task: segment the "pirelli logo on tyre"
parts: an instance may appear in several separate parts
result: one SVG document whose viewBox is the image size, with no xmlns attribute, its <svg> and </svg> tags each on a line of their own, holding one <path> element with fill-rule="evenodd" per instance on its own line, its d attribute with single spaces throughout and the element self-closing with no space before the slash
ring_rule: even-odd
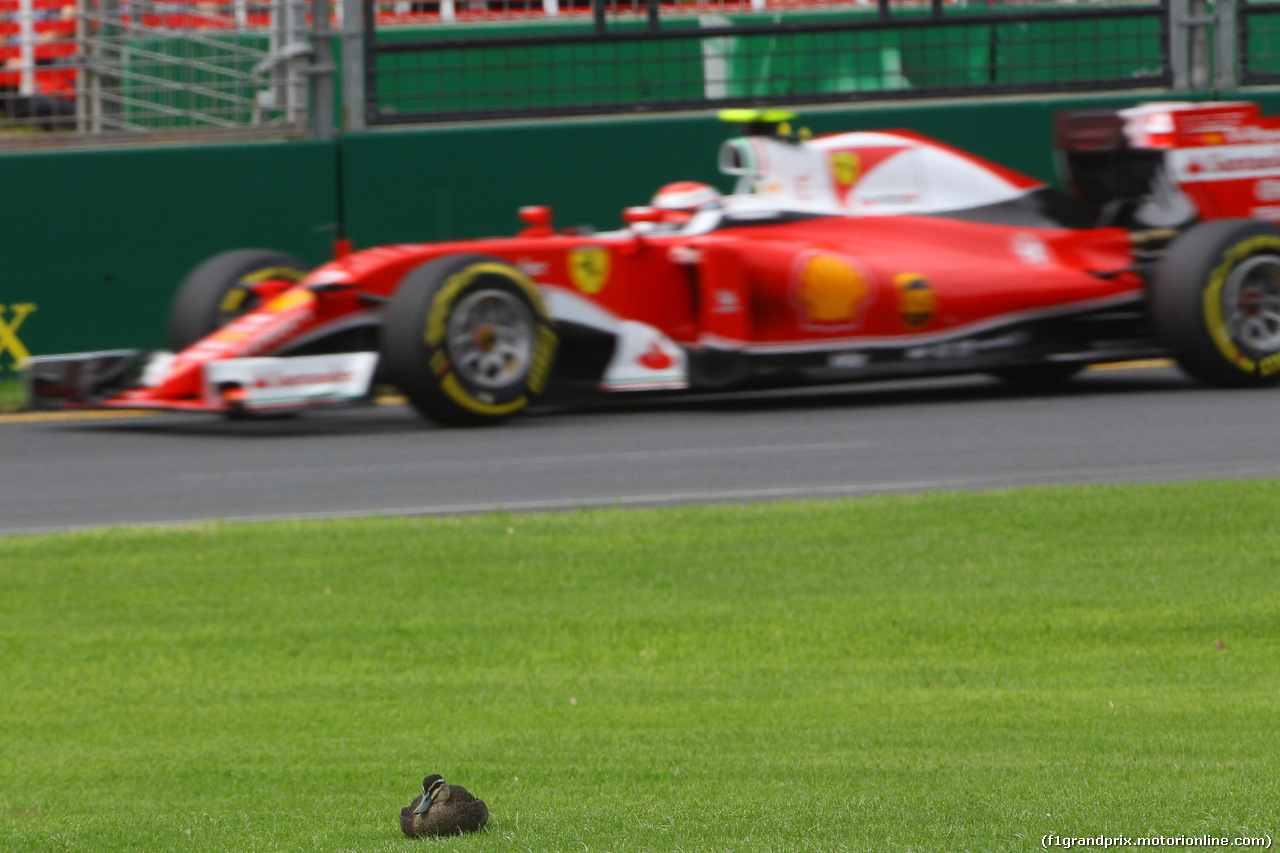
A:
<svg viewBox="0 0 1280 853">
<path fill-rule="evenodd" d="M 554 331 L 544 322 L 539 322 L 533 360 L 528 379 L 529 390 L 536 395 L 541 395 L 544 390 L 552 368 L 558 344 L 558 338 Z"/>
<path fill-rule="evenodd" d="M 442 379 L 441 386 L 445 393 L 459 405 L 478 414 L 501 417 L 521 411 L 528 403 L 527 397 L 522 395 L 513 400 L 502 404 L 488 402 L 478 399 L 462 386 L 455 374 L 449 373 Z"/>
</svg>

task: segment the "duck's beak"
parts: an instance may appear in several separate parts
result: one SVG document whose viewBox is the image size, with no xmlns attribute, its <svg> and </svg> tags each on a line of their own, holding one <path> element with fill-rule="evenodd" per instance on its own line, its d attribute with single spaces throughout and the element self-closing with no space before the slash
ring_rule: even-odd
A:
<svg viewBox="0 0 1280 853">
<path fill-rule="evenodd" d="M 421 814 L 426 812 L 430 808 L 433 803 L 433 798 L 429 798 L 425 794 L 421 802 L 414 810 L 414 814 Z"/>
</svg>

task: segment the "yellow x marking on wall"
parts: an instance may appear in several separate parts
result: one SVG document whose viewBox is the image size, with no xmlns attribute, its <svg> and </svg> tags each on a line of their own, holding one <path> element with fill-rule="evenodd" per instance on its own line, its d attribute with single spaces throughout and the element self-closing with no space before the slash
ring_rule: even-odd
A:
<svg viewBox="0 0 1280 853">
<path fill-rule="evenodd" d="M 17 336 L 18 330 L 28 315 L 35 311 L 37 306 L 31 303 L 12 304 L 12 319 L 6 320 L 7 307 L 0 304 L 0 353 L 9 352 L 16 366 L 31 355 Z"/>
</svg>

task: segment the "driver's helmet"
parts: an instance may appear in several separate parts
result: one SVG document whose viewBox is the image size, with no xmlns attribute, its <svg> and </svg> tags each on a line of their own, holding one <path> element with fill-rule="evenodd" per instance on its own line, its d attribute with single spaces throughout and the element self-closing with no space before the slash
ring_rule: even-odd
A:
<svg viewBox="0 0 1280 853">
<path fill-rule="evenodd" d="M 722 208 L 723 204 L 722 196 L 715 188 L 705 183 L 690 181 L 682 181 L 668 184 L 660 188 L 651 202 L 651 206 L 667 212 L 664 218 L 667 222 L 682 223 L 688 221 L 697 212 Z"/>
</svg>

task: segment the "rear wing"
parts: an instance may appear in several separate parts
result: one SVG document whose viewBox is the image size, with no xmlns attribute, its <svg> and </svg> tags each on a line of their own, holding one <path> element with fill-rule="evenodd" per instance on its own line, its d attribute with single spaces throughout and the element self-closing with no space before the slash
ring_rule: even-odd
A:
<svg viewBox="0 0 1280 853">
<path fill-rule="evenodd" d="M 1244 217 L 1280 222 L 1280 117 L 1262 116 L 1258 105 L 1246 102 L 1196 103 L 1149 103 L 1120 110 L 1067 111 L 1056 116 L 1055 145 L 1060 175 L 1072 191 L 1099 206 L 1112 208 L 1119 224 L 1155 227 L 1182 226 L 1198 220 Z"/>
</svg>

